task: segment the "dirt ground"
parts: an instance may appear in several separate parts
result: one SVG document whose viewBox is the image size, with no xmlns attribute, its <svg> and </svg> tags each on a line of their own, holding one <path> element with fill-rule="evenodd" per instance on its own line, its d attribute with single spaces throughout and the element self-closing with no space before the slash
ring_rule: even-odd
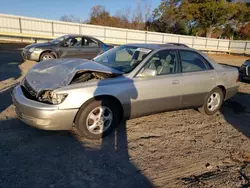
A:
<svg viewBox="0 0 250 188">
<path fill-rule="evenodd" d="M 205 116 L 194 110 L 187 110 L 168 112 L 130 120 L 121 124 L 111 135 L 100 141 L 92 141 L 79 137 L 75 128 L 71 131 L 42 131 L 29 126 L 17 120 L 11 98 L 11 91 L 14 86 L 35 63 L 30 61 L 23 62 L 20 53 L 22 45 L 0 45 L 0 187 L 46 187 L 50 188 L 63 187 L 194 187 L 250 187 L 250 84 L 241 82 L 239 92 L 236 96 L 225 102 L 220 112 L 212 116 Z M 229 55 L 209 55 L 218 62 L 238 67 L 249 57 Z"/>
</svg>

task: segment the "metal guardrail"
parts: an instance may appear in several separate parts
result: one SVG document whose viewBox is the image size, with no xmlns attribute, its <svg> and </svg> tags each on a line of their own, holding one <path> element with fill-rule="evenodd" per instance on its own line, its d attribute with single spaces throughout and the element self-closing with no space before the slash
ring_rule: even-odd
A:
<svg viewBox="0 0 250 188">
<path fill-rule="evenodd" d="M 62 35 L 69 34 L 84 34 L 96 37 L 105 42 L 110 44 L 114 44 L 119 45 L 127 43 L 165 43 L 172 42 L 183 43 L 193 48 L 204 51 L 211 51 L 222 52 L 237 53 L 250 54 L 250 41 L 227 40 L 199 37 L 179 35 L 135 30 L 101 26 L 94 25 L 73 23 L 58 21 L 41 19 L 26 17 L 3 14 L 0 14 L 0 39 L 5 39 L 15 41 L 28 39 L 33 41 L 42 40 L 50 40 Z"/>
<path fill-rule="evenodd" d="M 0 31 L 0 36 L 13 37 L 23 38 L 27 38 L 35 41 L 35 43 L 37 39 L 40 39 L 49 40 L 56 38 L 52 36 L 34 35 L 28 34 L 17 33 L 1 32 Z"/>
<path fill-rule="evenodd" d="M 25 39 L 29 39 L 34 42 L 36 43 L 38 39 L 39 40 L 44 40 L 48 41 L 57 38 L 54 36 L 48 36 L 38 35 L 28 34 L 16 33 L 0 32 L 0 38 L 1 36 L 4 37 L 9 37 Z M 101 40 L 104 42 L 108 44 L 119 45 L 126 44 L 121 42 L 117 42 L 113 43 L 112 41 L 105 40 Z"/>
</svg>

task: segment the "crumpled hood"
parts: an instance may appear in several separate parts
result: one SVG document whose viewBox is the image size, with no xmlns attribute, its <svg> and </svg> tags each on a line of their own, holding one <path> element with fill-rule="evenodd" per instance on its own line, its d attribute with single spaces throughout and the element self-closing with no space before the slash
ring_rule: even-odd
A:
<svg viewBox="0 0 250 188">
<path fill-rule="evenodd" d="M 51 90 L 68 85 L 76 73 L 77 72 L 83 70 L 90 71 L 94 71 L 106 73 L 122 75 L 122 72 L 95 62 L 93 61 L 88 60 L 84 59 L 75 59 L 71 58 L 73 59 L 61 59 L 49 60 L 41 62 L 32 67 L 29 71 L 26 76 L 26 80 L 31 87 L 38 93 L 41 91 L 48 89 L 52 89 Z"/>
</svg>

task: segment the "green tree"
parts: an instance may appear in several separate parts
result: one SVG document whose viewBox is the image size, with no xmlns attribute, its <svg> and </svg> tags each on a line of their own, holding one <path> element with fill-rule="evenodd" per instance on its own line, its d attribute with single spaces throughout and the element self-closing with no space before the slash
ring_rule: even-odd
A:
<svg viewBox="0 0 250 188">
<path fill-rule="evenodd" d="M 186 34 L 186 26 L 185 20 L 181 20 L 180 9 L 180 3 L 183 1 L 179 0 L 162 0 L 159 6 L 153 12 L 153 20 L 150 25 L 150 29 L 154 31 L 163 32 L 177 33 L 182 34 Z M 177 28 L 175 30 L 175 26 L 176 27 L 181 28 L 181 30 L 177 30 Z M 185 33 L 180 32 L 182 31 L 185 31 Z"/>
<path fill-rule="evenodd" d="M 225 24 L 227 20 L 228 10 L 228 3 L 222 0 L 220 1 L 206 1 L 204 2 L 198 1 L 198 3 L 191 3 L 189 11 L 193 18 L 194 25 L 198 26 L 200 28 L 205 30 L 206 34 L 207 37 L 211 37 L 212 34 L 215 29 Z"/>
<path fill-rule="evenodd" d="M 234 29 L 234 34 L 237 33 L 239 33 L 240 30 L 245 24 L 246 23 L 250 21 L 250 10 L 247 6 L 246 3 L 236 2 L 238 3 L 232 3 L 230 7 L 230 15 L 228 21 L 228 25 L 230 25 L 230 27 Z"/>
<path fill-rule="evenodd" d="M 231 38 L 235 32 L 237 33 L 242 26 L 249 21 L 250 16 L 250 12 L 249 7 L 246 6 L 246 3 L 226 0 L 163 0 L 158 7 L 153 12 L 154 19 L 151 23 L 151 27 L 150 28 L 156 31 L 177 33 L 179 34 L 183 34 L 187 33 L 195 35 L 198 33 L 205 33 L 207 37 L 211 37 L 216 30 L 220 30 L 225 29 L 225 33 L 228 35 L 232 34 Z"/>
<path fill-rule="evenodd" d="M 248 40 L 250 39 L 250 23 L 247 24 L 241 28 L 239 34 L 241 39 Z"/>
<path fill-rule="evenodd" d="M 190 4 L 186 10 L 186 14 L 192 17 L 191 19 L 193 24 L 197 28 L 205 30 L 207 37 L 211 37 L 212 33 L 217 29 L 224 28 L 226 35 L 232 35 L 227 37 L 233 38 L 233 35 L 238 32 L 244 23 L 248 22 L 250 17 L 250 10 L 245 3 L 239 1 L 219 0 L 209 1 L 211 0 L 186 0 Z"/>
<path fill-rule="evenodd" d="M 172 33 L 186 35 L 188 34 L 187 25 L 186 27 L 186 22 L 183 20 L 179 20 L 175 23 L 174 27 L 171 28 Z"/>
<path fill-rule="evenodd" d="M 231 39 L 232 40 L 235 34 L 236 30 L 234 27 L 233 28 L 231 24 L 227 24 L 224 28 L 223 31 L 224 29 L 223 36 L 227 36 L 226 37 Z"/>
</svg>

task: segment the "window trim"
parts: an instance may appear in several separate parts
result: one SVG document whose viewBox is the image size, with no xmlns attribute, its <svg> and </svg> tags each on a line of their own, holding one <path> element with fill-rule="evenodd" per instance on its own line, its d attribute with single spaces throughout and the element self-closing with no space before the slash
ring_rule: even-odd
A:
<svg viewBox="0 0 250 188">
<path fill-rule="evenodd" d="M 149 62 L 154 55 L 162 51 L 175 51 L 177 60 L 178 67 L 178 71 L 174 73 L 170 73 L 160 74 L 158 76 L 158 74 L 155 76 L 154 77 L 162 76 L 166 76 L 171 75 L 183 73 L 180 71 L 182 71 L 181 68 L 182 68 L 181 66 L 181 62 L 179 57 L 179 53 L 177 49 L 159 49 L 161 50 L 157 50 L 155 53 L 151 54 L 151 56 L 149 58 L 144 64 L 137 72 L 134 77 L 138 78 L 138 75 L 141 73 L 144 68 Z"/>
<path fill-rule="evenodd" d="M 181 73 L 185 74 L 185 73 L 200 72 L 204 72 L 214 70 L 214 68 L 211 64 L 211 63 L 208 62 L 202 55 L 195 51 L 187 49 L 180 49 L 179 48 L 178 53 L 180 64 Z M 192 52 L 198 55 L 204 64 L 208 67 L 210 68 L 205 70 L 200 70 L 187 72 L 183 72 L 182 61 L 180 52 L 182 51 L 185 51 Z"/>
</svg>

